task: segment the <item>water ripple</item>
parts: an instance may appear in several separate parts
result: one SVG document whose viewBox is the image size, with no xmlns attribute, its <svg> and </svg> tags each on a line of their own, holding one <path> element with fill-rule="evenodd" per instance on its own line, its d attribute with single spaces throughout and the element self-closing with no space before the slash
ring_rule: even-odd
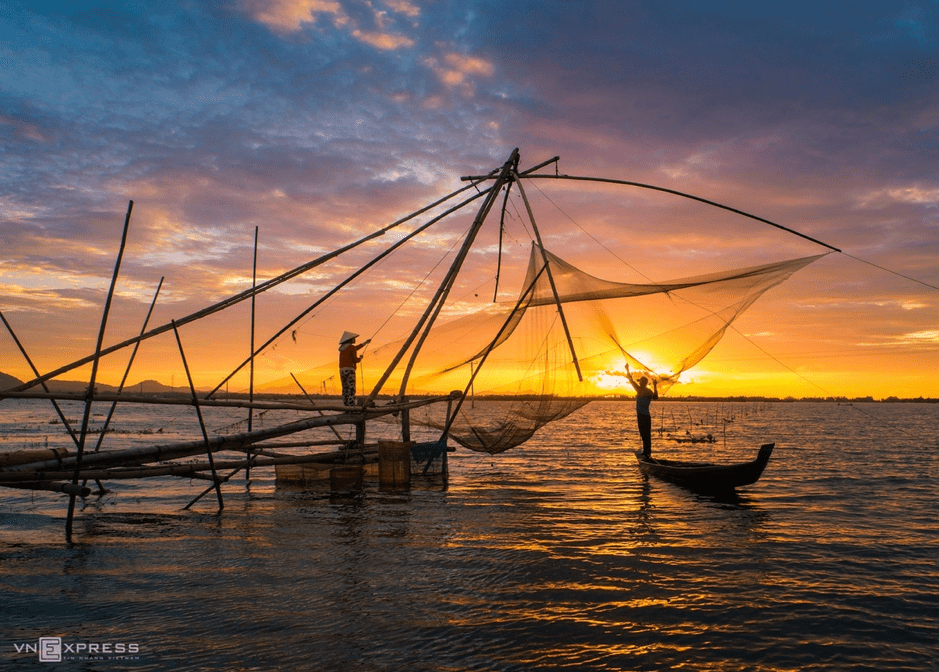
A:
<svg viewBox="0 0 939 672">
<path fill-rule="evenodd" d="M 122 669 L 338 670 L 360 672 L 387 670 L 935 670 L 939 597 L 935 478 L 939 451 L 904 434 L 884 435 L 878 405 L 860 417 L 835 404 L 774 404 L 751 417 L 736 418 L 730 445 L 670 446 L 657 438 L 657 452 L 747 460 L 766 436 L 781 439 L 762 481 L 729 499 L 705 497 L 641 476 L 628 447 L 604 437 L 622 437 L 631 417 L 625 405 L 594 403 L 513 453 L 494 459 L 460 452 L 453 456 L 450 487 L 344 498 L 277 487 L 260 469 L 249 486 L 228 484 L 225 511 L 217 516 L 209 503 L 195 511 L 180 510 L 203 485 L 163 479 L 142 489 L 127 484 L 81 508 L 74 545 L 60 541 L 64 514 L 60 497 L 5 497 L 0 514 L 0 624 L 4 633 L 0 664 L 35 660 L 15 653 L 14 644 L 54 635 L 73 641 L 135 641 L 142 647 L 136 660 L 121 661 Z M 937 425 L 937 405 L 902 405 L 887 410 L 906 427 L 931 433 Z M 714 411 L 674 401 L 675 418 Z"/>
</svg>

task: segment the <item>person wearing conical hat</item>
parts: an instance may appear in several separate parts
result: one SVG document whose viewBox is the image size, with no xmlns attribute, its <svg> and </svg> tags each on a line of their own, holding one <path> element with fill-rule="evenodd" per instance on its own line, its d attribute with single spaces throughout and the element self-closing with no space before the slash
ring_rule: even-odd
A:
<svg viewBox="0 0 939 672">
<path fill-rule="evenodd" d="M 363 348 L 370 343 L 370 339 L 359 345 L 354 344 L 359 335 L 345 330 L 340 338 L 339 349 L 339 368 L 342 387 L 343 405 L 350 406 L 355 406 L 356 384 L 356 365 L 363 358 L 357 354 L 359 349 Z"/>
</svg>

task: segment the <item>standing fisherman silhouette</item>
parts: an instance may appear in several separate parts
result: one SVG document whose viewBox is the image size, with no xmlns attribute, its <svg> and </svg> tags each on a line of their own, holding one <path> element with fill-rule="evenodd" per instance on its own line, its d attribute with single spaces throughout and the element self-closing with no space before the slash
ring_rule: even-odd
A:
<svg viewBox="0 0 939 672">
<path fill-rule="evenodd" d="M 652 390 L 648 386 L 648 378 L 644 376 L 640 377 L 638 383 L 634 379 L 628 363 L 626 363 L 627 376 L 636 393 L 637 424 L 643 447 L 643 455 L 648 459 L 651 455 L 651 434 L 652 422 L 650 409 L 651 401 L 658 398 L 657 381 L 652 380 Z"/>
<path fill-rule="evenodd" d="M 339 352 L 339 367 L 343 401 L 344 406 L 354 406 L 356 390 L 356 365 L 363 358 L 357 354 L 359 349 L 363 348 L 370 343 L 370 339 L 359 345 L 355 345 L 355 340 L 359 335 L 345 330 L 340 339 Z"/>
</svg>

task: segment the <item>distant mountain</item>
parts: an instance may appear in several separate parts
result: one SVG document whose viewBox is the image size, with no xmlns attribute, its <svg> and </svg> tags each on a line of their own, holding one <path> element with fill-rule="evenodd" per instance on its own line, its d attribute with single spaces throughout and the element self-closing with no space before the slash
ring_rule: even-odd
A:
<svg viewBox="0 0 939 672">
<path fill-rule="evenodd" d="M 173 392 L 188 391 L 188 389 L 170 387 L 158 382 L 154 380 L 145 380 L 133 385 L 126 385 L 124 389 L 125 393 L 148 394 L 170 393 Z"/>
<path fill-rule="evenodd" d="M 124 391 L 128 394 L 158 394 L 178 392 L 189 392 L 189 388 L 175 388 L 165 385 L 154 380 L 145 380 L 132 385 L 125 385 Z M 88 385 L 87 381 L 68 381 L 52 380 L 47 382 L 50 391 L 60 393 L 79 394 L 84 393 Z M 0 391 L 20 385 L 24 382 L 11 375 L 0 372 Z M 96 384 L 97 393 L 117 393 L 117 387 L 105 384 L 100 383 Z M 30 391 L 42 391 L 41 387 L 37 386 Z"/>
<path fill-rule="evenodd" d="M 0 390 L 5 390 L 19 385 L 24 382 L 11 375 L 0 372 Z"/>
</svg>

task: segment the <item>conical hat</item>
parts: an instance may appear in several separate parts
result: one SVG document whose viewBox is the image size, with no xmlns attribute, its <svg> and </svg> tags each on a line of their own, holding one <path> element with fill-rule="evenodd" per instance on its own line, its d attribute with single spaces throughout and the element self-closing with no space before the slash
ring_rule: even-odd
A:
<svg viewBox="0 0 939 672">
<path fill-rule="evenodd" d="M 344 331 L 340 339 L 339 343 L 342 344 L 351 341 L 359 336 L 359 334 L 347 331 Z"/>
</svg>

